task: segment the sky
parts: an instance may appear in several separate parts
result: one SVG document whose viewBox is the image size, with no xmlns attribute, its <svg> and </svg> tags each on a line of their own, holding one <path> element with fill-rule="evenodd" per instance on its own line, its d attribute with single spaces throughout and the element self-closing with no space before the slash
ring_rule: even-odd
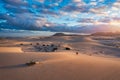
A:
<svg viewBox="0 0 120 80">
<path fill-rule="evenodd" d="M 85 32 L 102 31 L 120 31 L 120 0 L 0 0 L 0 31 L 5 30 L 23 30 L 42 31 L 61 32 L 83 32 L 81 33 Z"/>
</svg>

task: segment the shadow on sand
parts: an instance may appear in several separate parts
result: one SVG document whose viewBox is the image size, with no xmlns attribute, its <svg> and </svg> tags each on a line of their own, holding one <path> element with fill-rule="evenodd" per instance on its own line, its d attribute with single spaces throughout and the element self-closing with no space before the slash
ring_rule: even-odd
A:
<svg viewBox="0 0 120 80">
<path fill-rule="evenodd" d="M 20 68 L 29 67 L 25 64 L 19 64 L 17 65 L 12 65 L 4 66 L 0 66 L 0 69 L 11 69 Z"/>
</svg>

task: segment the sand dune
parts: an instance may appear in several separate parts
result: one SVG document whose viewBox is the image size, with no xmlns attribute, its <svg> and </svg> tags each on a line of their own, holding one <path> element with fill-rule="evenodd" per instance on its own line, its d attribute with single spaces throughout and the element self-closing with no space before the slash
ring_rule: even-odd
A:
<svg viewBox="0 0 120 80">
<path fill-rule="evenodd" d="M 19 53 L 23 52 L 20 47 L 0 47 L 0 53 L 4 52 L 7 53 L 7 52 L 12 53 Z"/>
<path fill-rule="evenodd" d="M 92 56 L 84 55 L 83 54 L 75 55 L 74 52 L 58 52 L 56 53 L 40 53 L 34 54 L 36 53 L 16 54 L 12 54 L 14 53 L 8 54 L 0 54 L 0 80 L 35 80 L 33 79 L 38 80 L 119 80 L 120 78 L 120 63 L 119 65 L 120 60 L 118 59 L 108 58 Z M 27 66 L 23 64 L 31 60 L 32 59 L 37 60 L 41 62 L 41 64 L 36 65 L 28 67 L 29 66 Z"/>
<path fill-rule="evenodd" d="M 42 37 L 26 38 L 16 39 L 8 40 L 10 39 L 0 40 L 0 80 L 120 80 L 120 58 L 119 60 L 120 54 L 120 43 L 119 39 L 113 36 L 108 37 L 96 36 L 53 36 L 49 37 Z M 24 64 L 31 61 L 32 60 L 38 61 L 41 63 L 40 64 L 32 66 L 28 66 Z M 57 48 L 56 52 L 52 50 L 53 48 Z M 70 50 L 66 50 L 65 48 L 70 48 Z M 77 55 L 74 53 L 78 52 L 79 54 Z M 19 54 L 19 53 L 23 53 L 24 54 Z"/>
</svg>

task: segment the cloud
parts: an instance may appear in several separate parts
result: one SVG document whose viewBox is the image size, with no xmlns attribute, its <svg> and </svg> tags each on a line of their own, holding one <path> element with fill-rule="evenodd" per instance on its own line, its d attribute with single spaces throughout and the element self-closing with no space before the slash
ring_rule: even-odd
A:
<svg viewBox="0 0 120 80">
<path fill-rule="evenodd" d="M 74 31 L 78 29 L 77 25 L 80 26 L 96 25 L 107 24 L 112 21 L 119 21 L 120 15 L 120 1 L 112 0 L 1 0 L 0 3 L 0 28 L 13 28 L 18 29 L 37 30 L 41 30 L 60 31 Z"/>
<path fill-rule="evenodd" d="M 79 19 L 78 22 L 85 23 L 93 23 L 94 21 L 94 20 L 90 18 L 85 18 L 87 19 Z"/>
<path fill-rule="evenodd" d="M 4 3 L 12 5 L 20 6 L 24 6 L 28 5 L 28 2 L 24 0 L 3 0 Z"/>
</svg>

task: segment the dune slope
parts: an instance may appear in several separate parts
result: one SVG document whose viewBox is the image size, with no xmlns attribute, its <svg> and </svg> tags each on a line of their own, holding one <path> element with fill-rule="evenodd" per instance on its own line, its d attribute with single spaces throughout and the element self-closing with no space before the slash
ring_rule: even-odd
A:
<svg viewBox="0 0 120 80">
<path fill-rule="evenodd" d="M 0 52 L 4 52 L 7 53 L 5 52 L 14 53 L 22 53 L 23 52 L 20 47 L 0 47 Z"/>
<path fill-rule="evenodd" d="M 13 53 L 9 54 L 0 54 L 0 80 L 120 80 L 120 61 L 119 59 L 107 58 L 94 56 L 90 56 L 81 54 L 77 55 L 73 53 L 75 52 L 57 52 L 55 53 L 40 53 L 34 54 L 36 53 L 17 54 Z M 37 60 L 41 62 L 42 63 L 37 65 L 31 66 L 29 67 L 24 64 L 25 63 L 33 59 L 33 60 Z"/>
</svg>

